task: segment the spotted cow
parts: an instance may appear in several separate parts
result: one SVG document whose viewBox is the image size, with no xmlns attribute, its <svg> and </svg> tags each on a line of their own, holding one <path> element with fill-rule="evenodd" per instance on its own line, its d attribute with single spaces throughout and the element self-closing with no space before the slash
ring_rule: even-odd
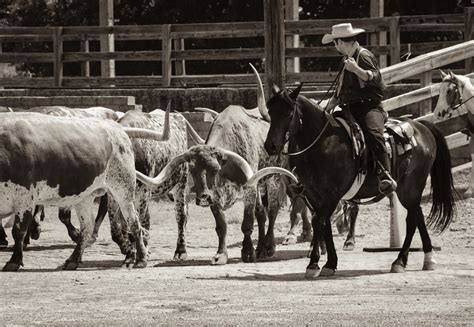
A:
<svg viewBox="0 0 474 327">
<path fill-rule="evenodd" d="M 82 259 L 84 248 L 91 234 L 94 221 L 91 210 L 94 198 L 108 193 L 117 201 L 136 243 L 136 253 L 127 253 L 124 264 L 128 266 L 146 267 L 148 253 L 144 244 L 139 221 L 135 211 L 134 196 L 136 181 L 135 177 L 134 158 L 130 137 L 148 137 L 158 140 L 166 139 L 167 131 L 160 133 L 132 128 L 126 129 L 112 121 L 94 118 L 81 119 L 65 117 L 57 117 L 35 113 L 17 113 L 10 115 L 4 115 L 0 121 L 0 219 L 12 215 L 16 216 L 13 228 L 14 245 L 12 257 L 3 268 L 4 271 L 17 271 L 23 264 L 23 240 L 32 218 L 32 212 L 35 205 L 50 205 L 62 207 L 74 206 L 80 223 L 80 235 L 76 246 L 71 256 L 65 262 L 64 269 L 76 269 Z"/>
<path fill-rule="evenodd" d="M 171 190 L 175 205 L 175 211 L 178 228 L 178 238 L 174 258 L 179 261 L 187 257 L 184 230 L 187 222 L 188 212 L 188 203 L 185 199 L 188 170 L 187 165 L 182 165 L 168 180 L 157 188 L 151 189 L 138 181 L 135 196 L 141 225 L 145 230 L 145 234 L 150 230 L 150 224 L 149 203 L 151 199 L 166 196 Z M 135 166 L 138 171 L 149 176 L 155 176 L 172 158 L 186 150 L 188 141 L 187 132 L 187 123 L 184 117 L 179 114 L 171 114 L 170 121 L 170 139 L 166 142 L 155 142 L 151 140 L 137 139 L 132 139 L 132 145 L 135 155 Z M 155 110 L 150 113 L 144 113 L 136 111 L 129 111 L 117 122 L 122 126 L 144 128 L 159 131 L 163 131 L 164 110 Z M 109 202 L 108 210 L 111 221 L 111 231 L 113 240 L 118 244 L 123 253 L 128 253 L 133 246 L 130 242 L 128 237 L 122 230 L 119 207 L 118 202 L 113 200 Z"/>
<path fill-rule="evenodd" d="M 16 108 L 15 110 L 7 107 L 1 112 L 35 112 L 54 116 L 80 118 L 87 118 L 94 117 L 113 120 L 118 120 L 122 113 L 118 113 L 111 109 L 103 107 L 77 108 L 71 108 L 63 106 L 40 106 L 27 109 Z M 24 244 L 24 248 L 30 242 L 30 238 L 35 239 L 39 238 L 41 229 L 40 225 L 40 221 L 44 220 L 44 206 L 36 206 L 34 211 L 33 218 L 28 231 L 25 237 Z M 79 230 L 76 229 L 71 222 L 71 212 L 70 208 L 60 208 L 58 214 L 60 221 L 64 223 L 72 240 L 77 243 L 79 235 Z M 101 200 L 96 220 L 102 220 L 106 213 L 107 204 L 106 197 L 100 199 Z M 0 223 L 0 246 L 6 246 L 8 243 L 5 232 L 2 225 Z"/>
<path fill-rule="evenodd" d="M 269 124 L 260 118 L 249 114 L 247 110 L 239 106 L 229 106 L 217 116 L 211 127 L 205 143 L 194 146 L 187 151 L 176 157 L 166 166 L 153 181 L 137 174 L 137 178 L 145 183 L 159 187 L 169 179 L 183 164 L 188 163 L 190 172 L 193 178 L 196 195 L 196 204 L 204 207 L 209 206 L 216 222 L 216 230 L 219 242 L 216 255 L 211 259 L 211 264 L 226 264 L 228 260 L 226 240 L 227 226 L 224 211 L 233 206 L 236 201 L 243 199 L 245 208 L 242 229 L 244 236 L 242 252 L 242 258 L 244 262 L 254 262 L 258 258 L 272 256 L 275 251 L 275 242 L 273 230 L 276 217 L 280 208 L 286 199 L 280 184 L 280 175 L 263 178 L 258 187 L 246 184 L 247 178 L 242 169 L 238 169 L 244 161 L 252 173 L 256 172 L 261 168 L 280 165 L 268 156 L 263 146 Z M 256 215 L 259 227 L 259 235 L 256 253 L 251 238 Z M 265 233 L 265 222 L 268 214 L 269 220 L 268 231 Z M 264 202 L 260 201 L 259 191 L 263 194 Z"/>
</svg>

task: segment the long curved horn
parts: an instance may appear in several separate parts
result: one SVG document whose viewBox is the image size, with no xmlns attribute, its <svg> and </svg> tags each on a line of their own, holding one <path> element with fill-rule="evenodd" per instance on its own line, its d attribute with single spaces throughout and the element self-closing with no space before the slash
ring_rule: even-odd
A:
<svg viewBox="0 0 474 327">
<path fill-rule="evenodd" d="M 247 181 L 247 185 L 252 186 L 253 186 L 257 185 L 258 181 L 264 177 L 271 174 L 282 174 L 287 176 L 297 183 L 298 183 L 298 180 L 295 175 L 288 170 L 280 167 L 267 167 L 262 169 L 261 169 L 257 172 Z"/>
<path fill-rule="evenodd" d="M 225 149 L 221 148 L 219 149 L 225 160 L 228 160 L 233 162 L 239 167 L 246 177 L 246 180 L 249 180 L 253 175 L 253 170 L 245 159 L 236 153 L 232 151 Z"/>
<path fill-rule="evenodd" d="M 249 64 L 257 78 L 258 83 L 257 90 L 257 100 L 259 111 L 262 117 L 265 121 L 270 122 L 270 117 L 268 113 L 268 107 L 267 109 L 264 93 L 262 82 L 260 78 L 259 74 L 255 67 L 250 63 Z"/>
<path fill-rule="evenodd" d="M 218 112 L 215 111 L 209 108 L 201 107 L 197 107 L 193 109 L 196 111 L 205 112 L 206 112 L 210 114 L 211 114 L 212 118 L 215 120 L 218 115 Z"/>
<path fill-rule="evenodd" d="M 150 139 L 158 141 L 165 141 L 169 140 L 170 136 L 170 125 L 169 120 L 170 112 L 170 108 L 171 100 L 168 104 L 165 114 L 165 118 L 163 126 L 163 131 L 162 133 L 149 129 L 139 128 L 127 127 L 123 127 L 123 129 L 127 134 L 131 138 L 135 138 Z"/>
<path fill-rule="evenodd" d="M 145 175 L 136 170 L 136 175 L 137 179 L 146 185 L 152 187 L 159 187 L 171 177 L 173 173 L 179 166 L 185 162 L 189 161 L 188 151 L 184 153 L 177 156 L 170 161 L 161 171 L 157 176 L 153 178 Z"/>
<path fill-rule="evenodd" d="M 202 139 L 199 135 L 194 129 L 187 119 L 180 113 L 176 111 L 174 111 L 174 113 L 182 117 L 186 123 L 190 135 L 194 142 L 199 145 L 200 144 L 205 144 L 205 140 Z"/>
</svg>

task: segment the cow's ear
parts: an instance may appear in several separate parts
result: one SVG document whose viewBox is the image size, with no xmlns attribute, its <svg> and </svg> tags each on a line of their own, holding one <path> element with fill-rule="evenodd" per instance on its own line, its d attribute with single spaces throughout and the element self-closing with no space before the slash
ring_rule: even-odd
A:
<svg viewBox="0 0 474 327">
<path fill-rule="evenodd" d="M 234 161 L 230 160 L 226 160 L 221 162 L 221 169 L 219 173 L 221 180 L 224 178 L 230 180 L 230 181 L 239 185 L 243 185 L 247 182 L 247 178 L 245 174 L 242 170 Z"/>
</svg>

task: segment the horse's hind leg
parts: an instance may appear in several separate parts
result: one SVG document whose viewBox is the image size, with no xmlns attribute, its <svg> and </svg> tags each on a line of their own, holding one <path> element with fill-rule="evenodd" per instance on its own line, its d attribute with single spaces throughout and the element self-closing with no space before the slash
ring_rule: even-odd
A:
<svg viewBox="0 0 474 327">
<path fill-rule="evenodd" d="M 430 237 L 428 233 L 423 214 L 420 207 L 419 213 L 417 217 L 417 224 L 418 228 L 421 238 L 423 247 L 424 257 L 423 270 L 434 270 L 435 268 L 436 262 L 433 257 L 433 249 Z"/>
<path fill-rule="evenodd" d="M 417 205 L 407 209 L 406 226 L 406 234 L 404 242 L 401 250 L 399 254 L 397 259 L 392 263 L 391 272 L 394 273 L 399 273 L 404 272 L 407 264 L 408 258 L 409 250 L 417 225 L 418 217 L 421 211 L 421 206 Z"/>
</svg>

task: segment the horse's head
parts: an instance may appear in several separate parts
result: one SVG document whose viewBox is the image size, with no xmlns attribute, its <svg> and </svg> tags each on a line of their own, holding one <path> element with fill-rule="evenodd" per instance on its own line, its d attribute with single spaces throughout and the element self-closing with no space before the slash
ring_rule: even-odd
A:
<svg viewBox="0 0 474 327">
<path fill-rule="evenodd" d="M 302 84 L 300 84 L 296 89 L 290 92 L 285 89 L 280 89 L 274 85 L 272 89 L 273 95 L 267 103 L 268 110 L 268 114 L 270 118 L 270 126 L 264 146 L 269 155 L 273 155 L 279 153 L 283 148 L 286 136 L 290 128 L 290 124 L 293 119 L 297 104 L 296 100 L 301 90 Z"/>
<path fill-rule="evenodd" d="M 442 78 L 442 82 L 440 84 L 439 93 L 439 97 L 433 113 L 436 119 L 450 118 L 462 103 L 462 95 L 461 91 L 464 85 L 464 83 L 454 74 L 450 70 L 448 74 L 447 74 L 440 70 Z"/>
</svg>

